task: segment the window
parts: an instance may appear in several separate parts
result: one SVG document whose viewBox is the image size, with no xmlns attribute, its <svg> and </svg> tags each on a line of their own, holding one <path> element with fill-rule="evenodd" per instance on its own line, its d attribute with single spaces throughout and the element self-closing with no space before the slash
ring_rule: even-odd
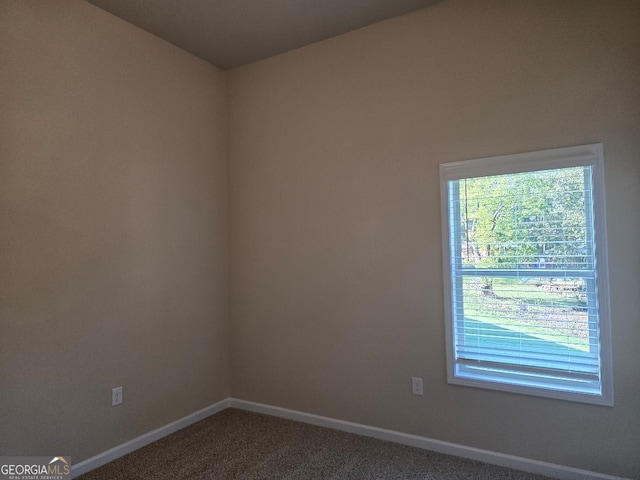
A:
<svg viewBox="0 0 640 480">
<path fill-rule="evenodd" d="M 613 406 L 604 210 L 603 150 L 601 144 L 588 145 L 444 164 L 440 166 L 442 205 L 448 380 L 452 383 Z"/>
</svg>

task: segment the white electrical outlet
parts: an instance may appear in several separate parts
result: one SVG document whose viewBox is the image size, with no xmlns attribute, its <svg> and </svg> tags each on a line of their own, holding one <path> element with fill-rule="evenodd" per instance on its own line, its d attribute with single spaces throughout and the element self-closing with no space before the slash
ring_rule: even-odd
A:
<svg viewBox="0 0 640 480">
<path fill-rule="evenodd" d="M 124 387 L 121 386 L 114 388 L 112 390 L 112 406 L 114 406 L 122 404 L 123 400 L 123 388 Z"/>
<path fill-rule="evenodd" d="M 412 377 L 412 393 L 415 395 L 423 395 L 423 382 L 422 378 L 414 377 Z"/>
</svg>

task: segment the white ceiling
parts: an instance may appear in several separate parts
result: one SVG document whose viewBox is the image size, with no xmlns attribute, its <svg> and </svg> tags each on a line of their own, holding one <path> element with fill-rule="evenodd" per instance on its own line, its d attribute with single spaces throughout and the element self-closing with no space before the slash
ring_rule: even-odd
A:
<svg viewBox="0 0 640 480">
<path fill-rule="evenodd" d="M 443 0 L 87 0 L 93 4 L 223 69 L 229 69 L 291 50 L 384 20 L 438 3 Z"/>
</svg>

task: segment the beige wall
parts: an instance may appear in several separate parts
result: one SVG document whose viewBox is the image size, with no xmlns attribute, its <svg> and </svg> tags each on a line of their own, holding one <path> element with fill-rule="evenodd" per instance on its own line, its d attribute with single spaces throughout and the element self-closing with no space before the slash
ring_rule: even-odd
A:
<svg viewBox="0 0 640 480">
<path fill-rule="evenodd" d="M 86 3 L 73 0 L 0 0 L 0 454 L 70 454 L 75 463 L 229 396 L 256 401 L 559 464 L 630 477 L 640 477 L 640 381 L 640 306 L 639 285 L 640 191 L 640 4 L 635 1 L 456 0 L 233 71 L 228 75 Z M 601 141 L 605 144 L 616 401 L 614 409 L 446 385 L 438 164 L 442 162 Z M 410 376 L 425 378 L 425 397 L 410 395 Z M 110 388 L 124 385 L 125 405 L 110 407 Z M 228 293 L 231 297 L 232 331 L 228 344 Z M 228 242 L 231 248 L 231 285 L 227 284 Z M 227 159 L 231 164 L 229 193 L 227 187 Z M 231 198 L 231 236 L 227 228 Z"/>
<path fill-rule="evenodd" d="M 587 470 L 640 478 L 640 348 L 639 256 L 640 214 L 640 5 L 637 1 L 535 0 L 449 0 L 434 7 L 230 72 L 232 312 L 231 359 L 232 396 Z M 438 165 L 442 162 L 597 142 L 605 143 L 616 404 L 614 409 L 447 385 L 445 375 L 442 269 Z M 410 376 L 425 378 L 425 397 L 410 395 Z"/>
<path fill-rule="evenodd" d="M 0 454 L 68 454 L 77 462 L 228 397 L 228 276 L 227 128 L 226 77 L 222 71 L 80 0 L 1 0 L 0 11 Z M 110 389 L 124 385 L 124 405 L 110 407 Z"/>
</svg>

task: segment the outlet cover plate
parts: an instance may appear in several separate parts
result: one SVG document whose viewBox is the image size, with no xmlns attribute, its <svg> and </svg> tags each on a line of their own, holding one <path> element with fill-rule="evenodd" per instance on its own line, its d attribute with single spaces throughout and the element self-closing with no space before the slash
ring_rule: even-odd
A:
<svg viewBox="0 0 640 480">
<path fill-rule="evenodd" d="M 123 388 L 124 387 L 121 386 L 114 388 L 112 390 L 112 406 L 114 406 L 122 404 L 123 400 Z"/>
<path fill-rule="evenodd" d="M 422 378 L 416 377 L 412 377 L 412 393 L 415 395 L 423 395 L 423 382 Z"/>
</svg>

